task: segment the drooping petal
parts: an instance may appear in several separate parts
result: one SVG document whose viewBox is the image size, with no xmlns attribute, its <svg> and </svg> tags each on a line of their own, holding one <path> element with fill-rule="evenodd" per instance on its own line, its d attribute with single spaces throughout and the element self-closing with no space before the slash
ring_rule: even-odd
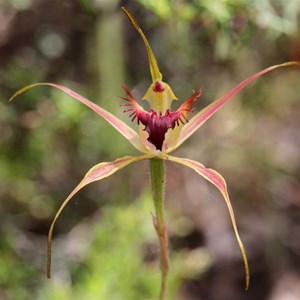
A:
<svg viewBox="0 0 300 300">
<path fill-rule="evenodd" d="M 223 96 L 212 103 L 202 110 L 191 119 L 183 128 L 180 134 L 178 141 L 175 146 L 171 147 L 168 152 L 170 152 L 174 150 L 178 147 L 188 138 L 200 127 L 221 108 L 232 98 L 251 82 L 262 75 L 267 73 L 273 70 L 281 67 L 292 66 L 300 66 L 300 62 L 288 62 L 281 64 L 272 66 L 254 74 L 243 81 Z"/>
<path fill-rule="evenodd" d="M 67 204 L 72 199 L 74 195 L 84 187 L 89 184 L 93 182 L 101 180 L 110 176 L 121 169 L 130 164 L 137 161 L 146 159 L 151 157 L 151 155 L 147 154 L 138 157 L 126 156 L 122 158 L 117 159 L 112 162 L 103 162 L 96 165 L 89 170 L 83 179 L 71 193 L 64 201 L 57 212 L 50 227 L 48 235 L 47 260 L 47 277 L 50 278 L 51 274 L 51 244 L 54 226 L 58 218 Z"/>
<path fill-rule="evenodd" d="M 246 276 L 246 289 L 250 288 L 249 287 L 250 278 L 249 267 L 245 249 L 239 235 L 235 218 L 233 210 L 227 190 L 227 186 L 225 181 L 223 177 L 217 172 L 211 169 L 207 168 L 198 162 L 189 159 L 170 156 L 167 156 L 166 159 L 181 164 L 190 168 L 210 182 L 219 189 L 224 199 L 228 209 L 236 238 L 243 258 Z"/>
<path fill-rule="evenodd" d="M 70 89 L 61 85 L 52 83 L 38 83 L 29 85 L 18 91 L 11 97 L 10 101 L 17 97 L 19 95 L 34 87 L 39 86 L 50 86 L 58 89 L 64 92 L 73 98 L 79 101 L 87 106 L 94 111 L 103 118 L 110 124 L 120 133 L 138 150 L 142 152 L 146 153 L 147 151 L 143 144 L 140 142 L 138 134 L 135 131 L 122 121 L 101 107 L 82 96 Z"/>
</svg>

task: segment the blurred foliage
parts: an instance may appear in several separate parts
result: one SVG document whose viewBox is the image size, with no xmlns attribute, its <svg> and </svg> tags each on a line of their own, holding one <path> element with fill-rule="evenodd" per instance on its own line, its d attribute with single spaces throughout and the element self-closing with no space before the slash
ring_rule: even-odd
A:
<svg viewBox="0 0 300 300">
<path fill-rule="evenodd" d="M 40 295 L 38 299 L 113 299 L 153 299 L 156 297 L 159 284 L 159 269 L 157 263 L 149 261 L 143 266 L 143 255 L 141 244 L 151 244 L 155 238 L 151 222 L 149 222 L 149 211 L 151 208 L 151 197 L 145 195 L 132 204 L 116 205 L 103 208 L 103 217 L 101 222 L 95 222 L 99 216 L 93 216 L 94 222 L 86 221 L 73 230 L 77 232 L 68 243 L 71 250 L 71 257 L 75 260 L 80 254 L 79 250 L 82 246 L 85 250 L 86 261 L 80 262 L 71 286 L 66 270 L 66 266 L 58 261 L 54 264 L 55 273 L 60 279 L 40 290 Z M 171 280 L 171 284 L 174 290 L 174 283 L 178 280 L 176 272 L 175 268 Z M 59 260 L 68 260 L 69 252 L 68 256 L 64 255 Z M 56 252 L 61 252 L 57 246 Z M 179 261 L 175 259 L 175 266 Z"/>
<path fill-rule="evenodd" d="M 0 5 L 0 247 L 0 299 L 155 299 L 159 284 L 159 273 L 156 241 L 149 212 L 152 208 L 150 196 L 144 190 L 148 183 L 148 171 L 145 164 L 135 165 L 100 183 L 87 187 L 70 203 L 57 225 L 54 238 L 53 259 L 54 274 L 50 281 L 45 278 L 46 235 L 56 209 L 92 165 L 135 152 L 130 145 L 94 113 L 60 92 L 42 87 L 29 91 L 10 104 L 7 99 L 18 89 L 33 82 L 46 81 L 58 82 L 72 88 L 130 123 L 119 107 L 122 84 L 127 83 L 137 98 L 141 98 L 150 82 L 146 53 L 139 37 L 121 14 L 120 6 L 124 5 L 134 14 L 153 46 L 162 72 L 180 99 L 186 99 L 199 85 L 204 85 L 202 98 L 197 105 L 197 110 L 223 94 L 243 79 L 266 66 L 289 60 L 300 60 L 299 1 L 269 0 L 246 1 L 238 0 L 184 0 L 139 1 L 83 0 L 73 1 L 1 0 Z M 244 275 L 238 249 L 233 237 L 226 210 L 215 191 L 210 189 L 190 171 L 168 164 L 167 212 L 172 251 L 170 299 L 190 300 L 197 299 L 225 300 L 238 299 L 278 300 L 291 296 L 299 300 L 300 256 L 300 134 L 299 72 L 289 69 L 282 69 L 255 82 L 206 124 L 192 140 L 185 143 L 178 154 L 199 160 L 222 173 L 227 180 L 231 197 L 249 257 L 252 274 L 252 288 L 245 294 L 243 290 Z M 284 290 L 285 282 L 292 283 L 289 294 Z"/>
</svg>

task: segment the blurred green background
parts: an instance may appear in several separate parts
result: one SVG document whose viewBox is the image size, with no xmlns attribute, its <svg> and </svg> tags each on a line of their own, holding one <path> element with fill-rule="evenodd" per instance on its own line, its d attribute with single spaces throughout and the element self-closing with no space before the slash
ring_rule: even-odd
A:
<svg viewBox="0 0 300 300">
<path fill-rule="evenodd" d="M 195 108 L 200 109 L 252 74 L 268 66 L 291 60 L 300 60 L 300 0 L 294 0 L 182 0 L 138 1 L 92 0 L 0 0 L 0 300 L 42 299 L 156 300 L 160 280 L 158 250 L 150 213 L 153 209 L 150 194 L 147 161 L 132 165 L 109 178 L 84 188 L 67 207 L 56 225 L 53 243 L 53 271 L 51 281 L 45 275 L 47 233 L 56 210 L 89 168 L 101 161 L 111 161 L 121 156 L 137 154 L 129 143 L 94 113 L 61 92 L 45 87 L 38 87 L 22 95 L 11 104 L 7 101 L 15 91 L 34 82 L 55 82 L 68 86 L 130 123 L 128 116 L 122 113 L 121 101 L 117 96 L 123 94 L 121 86 L 126 83 L 140 100 L 151 82 L 145 49 L 141 39 L 120 10 L 121 5 L 126 6 L 140 23 L 152 46 L 164 77 L 180 100 L 188 98 L 193 90 L 203 85 L 203 95 Z M 300 74 L 296 67 L 278 70 L 255 81 L 229 103 L 174 154 L 189 157 L 217 170 L 225 177 L 242 237 L 249 257 L 251 274 L 250 290 L 245 293 L 243 265 L 225 205 L 217 191 L 192 171 L 173 164 L 167 164 L 167 187 L 166 198 L 167 222 L 171 245 L 171 271 L 169 299 L 182 300 L 231 300 L 248 299 L 265 300 L 300 299 Z"/>
</svg>

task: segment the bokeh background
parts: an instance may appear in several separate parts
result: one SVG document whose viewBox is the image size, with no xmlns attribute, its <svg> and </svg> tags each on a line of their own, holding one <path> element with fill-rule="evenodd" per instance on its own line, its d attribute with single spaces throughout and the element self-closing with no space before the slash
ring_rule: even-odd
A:
<svg viewBox="0 0 300 300">
<path fill-rule="evenodd" d="M 137 19 L 150 41 L 165 79 L 171 85 L 180 101 L 189 97 L 193 90 L 203 85 L 203 95 L 195 108 L 200 109 L 252 74 L 268 66 L 291 60 L 300 60 L 300 0 L 294 0 L 180 0 L 140 1 L 92 0 L 1 0 L 0 5 L 0 300 L 49 299 L 151 300 L 157 297 L 160 279 L 157 242 L 151 220 L 152 205 L 147 161 L 132 165 L 109 178 L 84 188 L 67 207 L 56 225 L 53 243 L 53 271 L 51 281 L 45 275 L 47 233 L 56 210 L 89 168 L 101 161 L 110 161 L 122 156 L 138 154 L 129 143 L 94 113 L 61 92 L 45 87 L 34 88 L 9 104 L 8 99 L 15 91 L 31 83 L 47 81 L 65 84 L 130 123 L 127 115 L 122 113 L 121 100 L 117 96 L 123 94 L 121 86 L 126 83 L 139 100 L 151 82 L 145 49 L 141 39 L 120 10 L 121 5 L 126 6 Z M 223 108 L 174 154 L 189 157 L 217 170 L 226 178 L 240 231 L 250 261 L 251 283 L 249 291 L 245 292 L 243 264 L 225 205 L 218 192 L 194 172 L 178 165 L 167 164 L 167 179 L 166 206 L 172 265 L 168 299 L 183 300 L 293 300 L 300 299 L 300 74 L 295 67 L 277 70 L 255 81 Z"/>
</svg>

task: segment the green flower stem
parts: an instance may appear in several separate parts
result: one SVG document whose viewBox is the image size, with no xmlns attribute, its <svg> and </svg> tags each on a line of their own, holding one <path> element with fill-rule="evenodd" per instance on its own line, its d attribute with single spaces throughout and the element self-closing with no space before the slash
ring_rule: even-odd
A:
<svg viewBox="0 0 300 300">
<path fill-rule="evenodd" d="M 161 286 L 159 300 L 164 300 L 166 292 L 169 266 L 169 252 L 168 239 L 166 227 L 164 217 L 164 206 L 165 184 L 165 174 L 164 161 L 160 159 L 154 158 L 150 160 L 150 170 L 152 190 L 155 208 L 155 216 L 153 216 L 153 223 L 159 240 L 160 248 L 160 254 L 161 280 Z"/>
</svg>

